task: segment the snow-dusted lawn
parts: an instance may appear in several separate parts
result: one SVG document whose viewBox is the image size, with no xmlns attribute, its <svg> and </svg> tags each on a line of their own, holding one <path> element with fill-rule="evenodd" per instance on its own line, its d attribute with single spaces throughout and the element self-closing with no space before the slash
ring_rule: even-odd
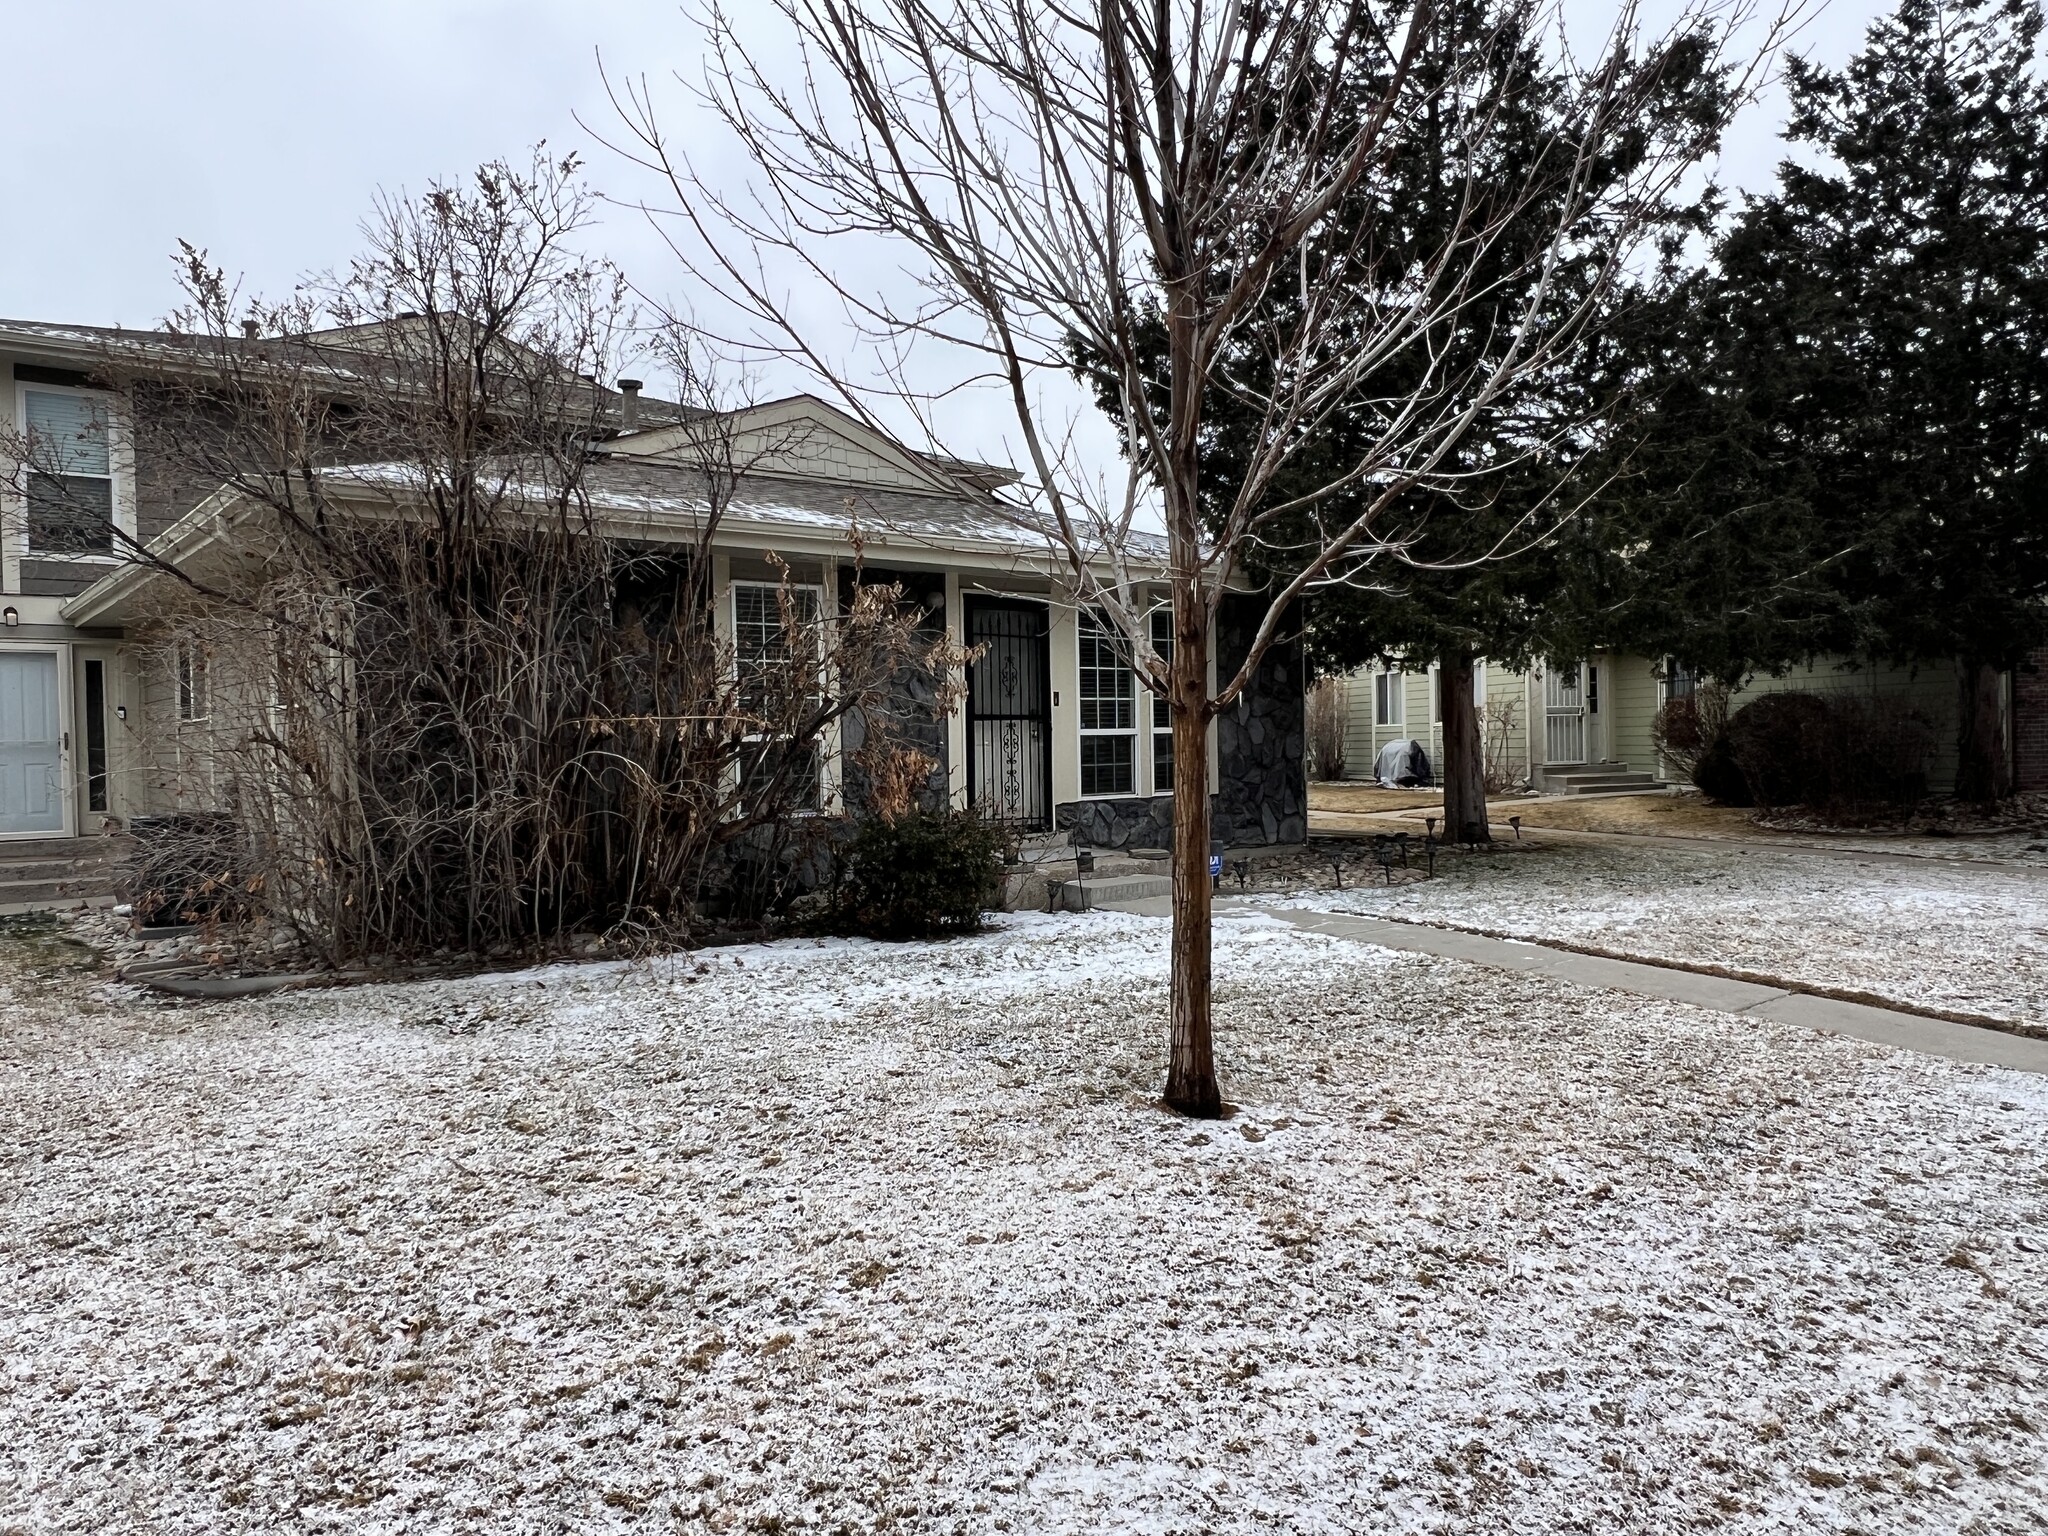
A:
<svg viewBox="0 0 2048 1536">
<path fill-rule="evenodd" d="M 1307 892 L 1266 902 L 1420 919 L 1540 939 L 1562 939 L 1641 956 L 1727 966 L 1825 986 L 1859 990 L 1905 1003 L 2048 1024 L 2048 870 L 1901 859 L 1859 861 L 1731 849 L 1710 851 L 1644 842 L 1621 844 L 1541 843 L 1487 855 L 1440 855 L 1434 882 Z"/>
<path fill-rule="evenodd" d="M 2048 1091 L 2040 1080 L 1442 961 L 1397 957 L 1244 917 L 1221 925 L 1221 1052 L 1236 1118 L 1201 1127 L 1156 1111 L 1164 924 L 1098 915 L 1012 920 L 992 936 L 942 947 L 784 944 L 628 972 L 595 967 L 460 984 L 368 989 L 202 1008 L 160 1008 L 87 980 L 14 981 L 0 1014 L 0 1531 L 904 1531 L 2017 1532 L 2047 1528 Z"/>
</svg>

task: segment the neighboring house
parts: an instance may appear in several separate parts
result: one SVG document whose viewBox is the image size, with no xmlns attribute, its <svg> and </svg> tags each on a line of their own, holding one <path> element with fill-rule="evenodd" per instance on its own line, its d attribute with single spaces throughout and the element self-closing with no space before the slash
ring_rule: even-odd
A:
<svg viewBox="0 0 2048 1536">
<path fill-rule="evenodd" d="M 1692 691 L 1694 679 L 1667 660 L 1603 652 L 1578 663 L 1543 662 L 1522 673 L 1487 661 L 1479 664 L 1476 687 L 1491 775 L 1496 782 L 1570 793 L 1652 786 L 1671 773 L 1653 748 L 1652 728 L 1658 711 L 1669 698 Z M 1928 779 L 1938 793 L 1953 785 L 1956 763 L 1957 678 L 1951 667 L 1935 664 L 1915 669 L 1848 665 L 1822 660 L 1775 677 L 1757 676 L 1731 694 L 1732 709 L 1771 692 L 1863 693 L 1901 700 L 1925 717 L 1934 735 Z M 1389 741 L 1410 738 L 1423 742 L 1435 767 L 1442 747 L 1433 670 L 1362 669 L 1339 680 L 1346 721 L 1345 776 L 1369 779 L 1378 749 Z M 2006 681 L 2017 786 L 2023 790 L 2048 790 L 2048 651 Z"/>
<path fill-rule="evenodd" d="M 1010 472 L 919 455 L 819 401 L 801 396 L 744 412 L 736 434 L 772 444 L 740 484 L 713 544 L 719 623 L 738 652 L 773 626 L 762 619 L 781 562 L 829 608 L 850 584 L 856 527 L 868 579 L 894 579 L 963 645 L 985 647 L 965 681 L 966 703 L 919 745 L 940 762 L 947 799 L 1030 832 L 1070 829 L 1094 844 L 1164 846 L 1174 791 L 1164 716 L 1100 627 L 1070 600 L 1050 545 L 1023 510 L 999 496 Z M 93 385 L 92 366 L 114 332 L 0 321 L 0 370 L 17 430 L 67 444 L 64 464 L 0 477 L 7 492 L 0 565 L 0 841 L 46 841 L 53 852 L 139 815 L 205 807 L 206 786 L 179 772 L 180 733 L 204 726 L 211 702 L 204 657 L 151 635 L 151 585 L 174 579 L 119 552 L 123 534 L 175 564 L 214 558 L 236 542 L 238 508 L 206 487 L 173 487 L 137 457 L 116 399 Z M 1238 844 L 1298 841 L 1306 836 L 1302 667 L 1298 648 L 1276 648 L 1244 699 L 1212 732 L 1209 781 L 1219 838 Z M 610 533 L 655 545 L 693 541 L 702 515 L 701 474 L 680 459 L 684 429 L 656 423 L 609 440 L 588 484 L 594 508 Z M 848 743 L 832 740 L 820 754 L 817 805 L 827 813 L 858 809 L 858 791 L 842 768 Z M 1255 616 L 1226 603 L 1216 664 L 1236 668 Z M 81 526 L 78 505 L 107 509 L 101 526 Z"/>
</svg>

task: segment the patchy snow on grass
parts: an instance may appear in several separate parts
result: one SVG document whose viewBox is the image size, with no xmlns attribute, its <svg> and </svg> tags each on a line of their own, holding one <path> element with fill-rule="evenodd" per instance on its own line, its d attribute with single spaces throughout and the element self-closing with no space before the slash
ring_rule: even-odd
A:
<svg viewBox="0 0 2048 1536">
<path fill-rule="evenodd" d="M 1656 845 L 1544 842 L 1478 855 L 1441 854 L 1434 881 L 1256 898 L 1283 905 L 1448 923 L 1527 938 L 1568 940 L 1648 958 L 1727 966 L 1821 986 L 1859 990 L 1904 1003 L 2048 1025 L 2048 873 L 2022 869 L 1963 868 L 1888 860 L 1861 861 L 1741 849 L 1714 851 Z"/>
<path fill-rule="evenodd" d="M 1101 914 L 1007 920 L 988 936 L 942 945 L 789 942 L 666 960 L 200 1006 L 163 1006 L 88 978 L 20 976 L 0 1011 L 0 1532 L 927 1531 L 1665 1532 L 1677 1529 L 2004 1532 L 2048 1529 L 2043 1463 L 2048 1091 L 2041 1081 L 1737 1018 L 1308 936 L 1256 915 L 1218 924 L 1218 1048 L 1235 1117 L 1199 1125 L 1160 1112 L 1165 924 Z"/>
</svg>

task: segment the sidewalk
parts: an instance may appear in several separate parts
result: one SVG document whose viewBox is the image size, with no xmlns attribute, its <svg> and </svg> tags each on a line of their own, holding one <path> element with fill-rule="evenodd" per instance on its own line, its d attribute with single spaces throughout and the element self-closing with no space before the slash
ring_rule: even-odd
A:
<svg viewBox="0 0 2048 1536">
<path fill-rule="evenodd" d="M 1306 930 L 1400 951 L 1421 953 L 1509 970 L 1537 972 L 1589 988 L 1613 990 L 1804 1027 L 1960 1061 L 2048 1074 L 2048 1041 L 1908 1012 L 1817 996 L 1642 962 L 1590 956 L 1526 941 L 1502 939 L 1371 917 L 1255 906 L 1221 896 L 1218 910 L 1256 911 Z M 1118 908 L 1148 915 L 1170 916 L 1170 901 L 1160 898 Z"/>
</svg>

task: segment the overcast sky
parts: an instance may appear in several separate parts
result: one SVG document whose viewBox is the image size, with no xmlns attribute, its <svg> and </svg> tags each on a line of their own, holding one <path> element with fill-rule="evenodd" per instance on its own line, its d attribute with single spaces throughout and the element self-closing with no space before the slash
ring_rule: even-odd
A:
<svg viewBox="0 0 2048 1536">
<path fill-rule="evenodd" d="M 415 189 L 499 155 L 520 159 L 535 140 L 584 151 L 596 186 L 626 197 L 652 192 L 576 124 L 608 117 L 596 57 L 616 72 L 696 73 L 694 29 L 666 0 L 101 0 L 92 6 L 1 0 L 9 61 L 0 190 L 0 317 L 103 324 L 150 325 L 176 303 L 169 254 L 187 238 L 260 292 L 283 293 L 300 273 L 341 263 L 357 247 L 357 222 L 378 190 Z M 589 240 L 648 290 L 683 298 L 671 258 L 636 217 L 615 213 Z M 1780 101 L 1773 97 L 1736 127 L 1719 174 L 1726 185 L 1765 187 L 1776 162 Z M 1836 0 L 1806 31 L 1802 48 L 1833 64 L 1848 57 L 1884 0 Z M 1001 410 L 963 407 L 948 418 L 949 447 L 964 455 L 1014 461 Z M 689 103 L 671 88 L 668 124 L 689 132 Z"/>
</svg>

